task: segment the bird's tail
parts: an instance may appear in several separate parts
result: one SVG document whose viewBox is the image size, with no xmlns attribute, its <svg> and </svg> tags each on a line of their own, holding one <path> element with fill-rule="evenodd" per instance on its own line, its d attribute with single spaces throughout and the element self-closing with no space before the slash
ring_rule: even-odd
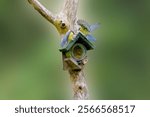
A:
<svg viewBox="0 0 150 117">
<path fill-rule="evenodd" d="M 101 23 L 96 23 L 92 25 L 90 25 L 90 32 L 92 32 L 98 28 L 99 28 L 100 24 Z"/>
</svg>

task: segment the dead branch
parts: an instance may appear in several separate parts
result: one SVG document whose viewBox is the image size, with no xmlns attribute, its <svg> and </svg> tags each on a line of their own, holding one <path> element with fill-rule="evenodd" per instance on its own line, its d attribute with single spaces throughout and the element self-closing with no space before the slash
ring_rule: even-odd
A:
<svg viewBox="0 0 150 117">
<path fill-rule="evenodd" d="M 79 0 L 65 0 L 64 6 L 61 12 L 62 13 L 66 15 L 67 17 L 67 19 L 70 24 L 70 30 L 74 31 L 75 33 L 77 30 L 77 25 L 76 27 L 77 17 L 77 12 Z"/>
<path fill-rule="evenodd" d="M 37 0 L 28 0 L 28 2 L 32 5 L 33 5 L 34 8 L 46 19 L 51 23 L 54 24 L 54 21 L 56 16 L 54 15 L 48 10 Z"/>
<path fill-rule="evenodd" d="M 55 15 L 53 14 L 48 10 L 37 0 L 28 0 L 29 3 L 32 4 L 33 7 L 46 19 L 56 27 L 61 36 L 65 35 L 68 30 L 71 30 L 77 33 L 77 12 L 78 4 L 79 0 L 65 0 L 63 9 L 62 10 L 58 15 Z M 84 99 L 88 99 L 88 94 L 87 85 L 85 81 L 85 77 L 83 73 L 83 67 L 85 65 L 77 66 L 81 68 L 79 71 L 74 70 L 74 69 L 71 64 L 72 63 L 67 63 L 69 67 L 68 69 L 70 76 L 71 82 L 73 87 L 74 95 L 74 99 L 82 100 Z M 65 64 L 64 58 L 63 61 Z"/>
</svg>

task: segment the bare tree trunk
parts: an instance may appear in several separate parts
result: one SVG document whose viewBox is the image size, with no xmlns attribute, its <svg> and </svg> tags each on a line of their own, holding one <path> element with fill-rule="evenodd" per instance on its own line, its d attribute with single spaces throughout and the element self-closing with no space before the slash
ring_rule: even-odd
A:
<svg viewBox="0 0 150 117">
<path fill-rule="evenodd" d="M 77 11 L 78 1 L 80 0 L 65 0 L 64 6 L 62 10 L 58 15 L 54 15 L 49 11 L 37 0 L 28 0 L 29 3 L 32 4 L 35 9 L 45 18 L 56 27 L 61 36 L 65 36 L 63 35 L 69 30 L 71 30 L 77 33 Z M 85 77 L 83 71 L 84 65 L 79 65 L 77 66 L 81 68 L 80 70 L 76 70 L 73 68 L 72 67 L 72 63 L 67 62 L 66 64 L 64 58 L 63 61 L 66 65 L 67 64 L 68 68 L 67 70 L 69 71 L 71 81 L 73 89 L 74 95 L 74 99 L 81 100 L 88 99 L 88 92 L 87 85 L 85 81 Z M 57 25 L 61 22 L 64 21 L 66 28 L 62 27 L 62 25 Z"/>
<path fill-rule="evenodd" d="M 86 83 L 85 78 L 83 71 L 84 70 L 79 71 L 69 70 L 70 78 L 71 80 L 74 93 L 74 99 L 79 100 L 83 100 L 88 99 L 88 98 L 89 94 L 88 96 L 88 91 Z"/>
</svg>

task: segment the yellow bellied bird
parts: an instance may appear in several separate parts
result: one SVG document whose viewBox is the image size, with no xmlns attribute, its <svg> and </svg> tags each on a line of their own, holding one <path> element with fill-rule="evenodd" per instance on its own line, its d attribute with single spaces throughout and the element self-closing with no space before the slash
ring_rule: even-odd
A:
<svg viewBox="0 0 150 117">
<path fill-rule="evenodd" d="M 92 42 L 95 42 L 96 40 L 91 34 L 94 30 L 98 28 L 100 24 L 98 23 L 96 23 L 91 25 L 85 21 L 80 19 L 77 21 L 77 24 L 80 26 L 79 31 L 83 34 L 84 34 L 87 39 Z"/>
<path fill-rule="evenodd" d="M 62 40 L 61 43 L 61 47 L 63 47 L 69 43 L 69 42 L 73 40 L 74 36 L 74 32 L 70 30 L 65 34 L 65 35 Z"/>
</svg>

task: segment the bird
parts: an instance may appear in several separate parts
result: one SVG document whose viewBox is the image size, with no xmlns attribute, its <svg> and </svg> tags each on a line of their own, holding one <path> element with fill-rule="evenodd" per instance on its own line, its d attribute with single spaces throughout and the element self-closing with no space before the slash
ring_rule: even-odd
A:
<svg viewBox="0 0 150 117">
<path fill-rule="evenodd" d="M 61 41 L 61 47 L 63 47 L 71 41 L 73 40 L 74 36 L 74 32 L 70 30 L 64 35 L 64 36 Z"/>
<path fill-rule="evenodd" d="M 97 23 L 91 25 L 84 20 L 79 19 L 77 22 L 77 23 L 80 27 L 79 30 L 82 34 L 84 34 L 87 39 L 91 42 L 95 42 L 96 40 L 96 38 L 91 35 L 92 32 L 99 27 L 99 25 L 101 24 Z"/>
</svg>

